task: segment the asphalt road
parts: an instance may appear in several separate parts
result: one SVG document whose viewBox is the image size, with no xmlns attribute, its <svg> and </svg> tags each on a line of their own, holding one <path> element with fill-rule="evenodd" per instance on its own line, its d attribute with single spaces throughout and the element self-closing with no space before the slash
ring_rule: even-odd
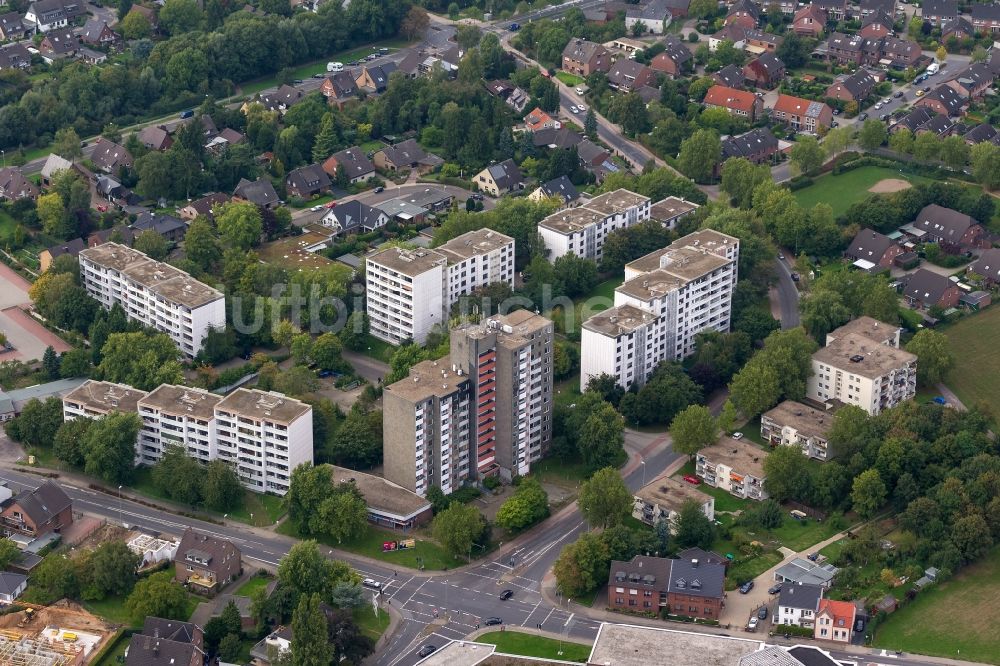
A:
<svg viewBox="0 0 1000 666">
<path fill-rule="evenodd" d="M 796 284 L 791 278 L 791 270 L 786 260 L 776 259 L 778 281 L 776 287 L 779 299 L 781 312 L 781 323 L 782 329 L 796 328 L 799 324 L 799 294 Z"/>
</svg>

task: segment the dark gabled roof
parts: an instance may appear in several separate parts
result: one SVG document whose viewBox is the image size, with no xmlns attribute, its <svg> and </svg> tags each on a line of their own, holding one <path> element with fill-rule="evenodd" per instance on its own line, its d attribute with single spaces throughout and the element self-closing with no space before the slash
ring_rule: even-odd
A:
<svg viewBox="0 0 1000 666">
<path fill-rule="evenodd" d="M 847 254 L 858 259 L 862 259 L 878 263 L 888 249 L 896 244 L 893 240 L 886 236 L 869 228 L 864 228 L 857 233 L 847 251 Z"/>
<path fill-rule="evenodd" d="M 365 68 L 377 91 L 383 91 L 388 85 L 390 74 L 396 70 L 396 65 L 392 62 L 387 62 L 381 65 Z"/>
<path fill-rule="evenodd" d="M 61 487 L 49 479 L 33 491 L 24 490 L 13 499 L 12 503 L 18 505 L 23 513 L 37 526 L 43 525 L 67 508 L 72 506 L 72 501 Z"/>
<path fill-rule="evenodd" d="M 20 68 L 30 66 L 31 55 L 24 44 L 20 43 L 15 43 L 0 47 L 0 70 L 17 67 Z"/>
<path fill-rule="evenodd" d="M 868 70 L 861 69 L 850 76 L 841 81 L 837 82 L 833 85 L 839 84 L 850 93 L 853 98 L 858 99 L 862 99 L 868 96 L 873 88 L 878 84 L 875 79 Z"/>
<path fill-rule="evenodd" d="M 913 223 L 913 227 L 949 241 L 957 243 L 971 226 L 978 223 L 975 219 L 958 211 L 935 204 L 930 204 L 922 209 Z"/>
<path fill-rule="evenodd" d="M 783 606 L 791 608 L 802 609 L 810 609 L 814 611 L 818 609 L 819 601 L 823 596 L 824 588 L 819 585 L 802 583 L 798 584 L 787 582 L 782 584 L 778 602 L 779 607 Z"/>
<path fill-rule="evenodd" d="M 591 163 L 600 156 L 608 153 L 607 149 L 604 148 L 586 138 L 577 145 L 578 157 L 586 163 Z"/>
<path fill-rule="evenodd" d="M 327 77 L 331 84 L 334 90 L 335 97 L 339 99 L 350 97 L 358 94 L 358 88 L 354 77 L 347 71 L 342 71 L 333 74 Z"/>
<path fill-rule="evenodd" d="M 632 19 L 641 19 L 658 21 L 664 20 L 672 15 L 666 0 L 651 0 L 643 5 L 635 5 L 629 6 L 626 10 L 626 17 Z"/>
<path fill-rule="evenodd" d="M 0 594 L 11 596 L 26 582 L 28 577 L 22 574 L 3 571 L 0 574 Z"/>
<path fill-rule="evenodd" d="M 301 167 L 289 172 L 286 178 L 286 185 L 294 188 L 301 192 L 314 192 L 330 186 L 330 178 L 323 169 L 321 165 L 317 163 Z"/>
<path fill-rule="evenodd" d="M 230 197 L 223 193 L 216 192 L 200 198 L 187 205 L 193 208 L 198 215 L 210 215 L 213 208 L 229 201 Z"/>
<path fill-rule="evenodd" d="M 110 29 L 106 21 L 96 19 L 92 19 L 87 21 L 81 30 L 80 34 L 80 38 L 84 41 L 92 43 L 98 43 L 105 29 Z"/>
<path fill-rule="evenodd" d="M 965 98 L 957 91 L 945 84 L 941 84 L 922 99 L 927 100 L 939 100 L 950 116 L 959 116 L 966 102 Z"/>
<path fill-rule="evenodd" d="M 849 35 L 838 32 L 832 32 L 827 40 L 828 48 L 854 52 L 860 51 L 865 40 L 858 35 Z"/>
<path fill-rule="evenodd" d="M 500 163 L 487 167 L 488 172 L 496 184 L 499 189 L 507 189 L 523 182 L 523 177 L 516 163 L 511 159 L 507 159 Z"/>
<path fill-rule="evenodd" d="M 738 13 L 744 13 L 756 18 L 760 16 L 760 8 L 755 3 L 750 0 L 737 0 L 730 8 L 726 16 L 731 16 Z"/>
<path fill-rule="evenodd" d="M 745 32 L 746 39 L 760 42 L 776 46 L 780 45 L 785 40 L 782 36 L 755 29 L 750 29 Z"/>
<path fill-rule="evenodd" d="M 403 59 L 398 66 L 398 70 L 407 75 L 410 76 L 418 72 L 418 67 L 426 58 L 420 54 L 417 49 L 409 49 Z"/>
<path fill-rule="evenodd" d="M 171 141 L 169 133 L 164 126 L 158 126 L 152 125 L 143 128 L 139 133 L 138 138 L 139 142 L 148 147 L 158 150 L 164 148 Z"/>
<path fill-rule="evenodd" d="M 130 640 L 125 661 L 126 666 L 186 666 L 196 659 L 196 655 L 203 657 L 203 652 L 193 644 L 157 638 L 141 634 L 134 634 Z"/>
<path fill-rule="evenodd" d="M 553 146 L 559 148 L 569 148 L 577 145 L 584 139 L 581 135 L 564 127 L 558 129 L 552 128 L 547 128 L 535 131 L 532 137 L 534 145 L 539 147 L 544 146 Z"/>
<path fill-rule="evenodd" d="M 926 305 L 936 304 L 950 287 L 954 286 L 953 282 L 947 277 L 926 269 L 920 268 L 908 277 L 903 290 L 904 295 L 912 299 L 920 301 Z"/>
<path fill-rule="evenodd" d="M 630 561 L 612 561 L 610 566 L 609 585 L 634 584 L 647 584 L 652 590 L 667 590 L 668 588 L 673 560 L 665 558 L 637 555 Z"/>
<path fill-rule="evenodd" d="M 934 117 L 938 115 L 933 109 L 921 106 L 913 108 L 908 114 L 896 122 L 894 127 L 901 126 L 911 131 L 915 131 Z"/>
<path fill-rule="evenodd" d="M 993 4 L 972 3 L 970 12 L 973 20 L 996 21 L 1000 21 L 1000 4 L 992 3 Z"/>
<path fill-rule="evenodd" d="M 198 627 L 194 623 L 149 616 L 145 618 L 142 635 L 160 638 L 181 643 L 194 643 Z"/>
<path fill-rule="evenodd" d="M 742 69 L 734 64 L 729 64 L 711 76 L 719 83 L 724 86 L 738 89 L 743 87 L 745 83 L 745 78 Z"/>
<path fill-rule="evenodd" d="M 827 653 L 815 646 L 807 645 L 798 645 L 788 649 L 789 654 L 804 666 L 840 666 L 840 662 L 836 661 Z"/>
<path fill-rule="evenodd" d="M 569 203 L 579 197 L 579 193 L 567 176 L 564 175 L 543 184 L 539 188 L 544 196 L 551 197 L 561 197 L 565 203 Z"/>
<path fill-rule="evenodd" d="M 627 82 L 636 80 L 648 67 L 641 63 L 626 58 L 617 60 L 607 75 L 607 79 L 611 84 L 619 86 Z"/>
<path fill-rule="evenodd" d="M 942 25 L 942 35 L 946 35 L 953 32 L 963 32 L 969 35 L 973 35 L 975 30 L 971 23 L 963 17 L 957 16 L 946 20 Z M 985 6 L 977 4 L 973 6 L 973 14 L 975 14 L 975 8 Z"/>
<path fill-rule="evenodd" d="M 970 90 L 985 85 L 991 85 L 995 79 L 995 75 L 986 63 L 974 63 L 948 79 L 947 81 L 955 81 L 965 88 Z"/>
<path fill-rule="evenodd" d="M 563 57 L 576 61 L 583 62 L 588 62 L 595 56 L 601 57 L 607 55 L 607 50 L 601 44 L 577 38 L 570 40 L 562 52 Z"/>
<path fill-rule="evenodd" d="M 265 206 L 278 202 L 278 197 L 273 185 L 269 179 L 262 177 L 255 181 L 250 181 L 246 179 L 241 179 L 234 190 L 234 196 L 241 198 L 260 206 Z"/>
<path fill-rule="evenodd" d="M 389 161 L 396 165 L 413 165 L 420 164 L 433 165 L 443 162 L 440 158 L 435 155 L 428 153 L 417 143 L 415 139 L 408 139 L 391 146 L 385 146 L 381 151 Z"/>
<path fill-rule="evenodd" d="M 860 0 L 859 7 L 862 13 L 878 12 L 882 12 L 890 16 L 894 10 L 895 0 Z"/>
<path fill-rule="evenodd" d="M 771 76 L 775 76 L 776 74 L 784 69 L 784 63 L 776 56 L 772 53 L 768 51 L 763 53 L 751 62 L 751 66 L 755 63 Z"/>
<path fill-rule="evenodd" d="M 109 171 L 122 165 L 127 165 L 132 163 L 132 157 L 124 147 L 113 142 L 103 137 L 99 138 L 91 155 L 91 159 L 98 167 Z"/>
<path fill-rule="evenodd" d="M 188 555 L 193 555 L 199 560 L 198 564 L 209 570 L 220 572 L 228 556 L 240 558 L 240 550 L 230 541 L 200 533 L 188 528 L 182 537 L 174 557 L 174 562 L 182 562 L 189 559 Z"/>
<path fill-rule="evenodd" d="M 80 47 L 79 39 L 70 28 L 62 28 L 46 32 L 43 40 L 42 45 L 47 45 L 53 54 L 65 54 L 76 50 Z"/>
<path fill-rule="evenodd" d="M 366 174 L 374 172 L 374 166 L 363 151 L 358 147 L 355 146 L 335 153 L 332 157 L 339 166 L 343 168 L 349 179 L 357 178 Z"/>
<path fill-rule="evenodd" d="M 22 19 L 22 15 L 17 12 L 9 12 L 0 15 L 0 32 L 8 36 L 8 39 L 11 33 L 23 32 L 27 30 Z"/>
<path fill-rule="evenodd" d="M 668 34 L 663 41 L 665 48 L 662 53 L 673 61 L 679 66 L 693 58 L 693 54 L 679 37 L 673 34 Z"/>
<path fill-rule="evenodd" d="M 75 257 L 78 256 L 79 252 L 86 248 L 86 244 L 82 238 L 76 238 L 67 242 L 47 248 L 48 253 L 52 259 L 67 254 Z"/>
<path fill-rule="evenodd" d="M 971 129 L 964 134 L 963 139 L 969 143 L 975 144 L 992 140 L 997 134 L 997 130 L 988 123 L 983 123 Z"/>
<path fill-rule="evenodd" d="M 276 110 L 280 108 L 289 108 L 301 100 L 305 97 L 305 92 L 289 85 L 284 84 L 275 91 L 264 95 L 260 98 L 260 102 L 269 110 Z"/>
<path fill-rule="evenodd" d="M 758 128 L 737 136 L 732 136 L 722 141 L 722 160 L 737 157 L 747 157 L 758 153 L 763 150 L 777 151 L 779 142 L 767 128 Z"/>
<path fill-rule="evenodd" d="M 923 0 L 921 6 L 922 16 L 926 17 L 933 16 L 953 16 L 958 15 L 958 4 L 957 0 Z"/>
<path fill-rule="evenodd" d="M 688 595 L 722 599 L 724 595 L 724 586 L 726 567 L 722 564 L 710 562 L 704 562 L 694 559 L 670 559 L 671 567 L 668 591 Z"/>
<path fill-rule="evenodd" d="M 880 10 L 876 10 L 869 14 L 862 23 L 862 27 L 874 24 L 878 24 L 883 26 L 892 31 L 894 26 L 894 22 L 887 12 Z"/>
<path fill-rule="evenodd" d="M 162 236 L 166 236 L 180 229 L 186 229 L 186 224 L 181 220 L 173 216 L 166 214 L 159 214 L 152 212 L 143 212 L 138 215 L 135 222 L 130 226 L 137 234 L 143 231 L 151 230 Z"/>
<path fill-rule="evenodd" d="M 380 218 L 384 217 L 385 213 L 379 209 L 368 206 L 355 199 L 345 203 L 339 204 L 332 209 L 329 214 L 335 217 L 343 231 L 351 231 L 359 228 L 372 229 L 379 227 Z"/>
<path fill-rule="evenodd" d="M 969 266 L 970 270 L 994 281 L 1000 280 L 1000 249 L 995 248 L 991 248 L 983 251 L 979 258 Z"/>
<path fill-rule="evenodd" d="M 930 132 L 942 136 L 952 131 L 955 125 L 948 117 L 935 113 L 934 117 L 929 120 L 918 128 L 918 131 L 925 132 Z"/>
</svg>

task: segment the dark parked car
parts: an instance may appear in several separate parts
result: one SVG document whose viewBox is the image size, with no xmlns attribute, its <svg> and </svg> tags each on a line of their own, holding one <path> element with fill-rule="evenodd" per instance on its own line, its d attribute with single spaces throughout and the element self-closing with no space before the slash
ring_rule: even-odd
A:
<svg viewBox="0 0 1000 666">
<path fill-rule="evenodd" d="M 768 592 L 770 595 L 779 594 L 782 588 L 782 585 L 779 583 L 769 588 Z"/>
<path fill-rule="evenodd" d="M 856 633 L 860 633 L 864 631 L 865 625 L 865 620 L 862 618 L 858 618 L 855 623 L 854 630 Z"/>
<path fill-rule="evenodd" d="M 869 115 L 865 112 L 863 112 L 857 116 L 859 121 L 863 121 L 867 119 Z"/>
<path fill-rule="evenodd" d="M 754 581 L 751 580 L 744 583 L 739 587 L 739 592 L 742 594 L 747 594 L 753 589 L 754 585 Z"/>
<path fill-rule="evenodd" d="M 500 600 L 507 600 L 511 598 L 514 593 L 512 589 L 504 589 L 499 596 Z"/>
<path fill-rule="evenodd" d="M 383 186 L 379 186 L 375 188 L 374 187 L 373 193 L 377 193 L 376 194 L 380 193 L 384 191 L 384 187 Z"/>
<path fill-rule="evenodd" d="M 819 552 L 814 552 L 810 554 L 807 557 L 809 560 L 814 562 L 818 560 L 819 556 Z"/>
<path fill-rule="evenodd" d="M 191 118 L 194 114 L 194 110 L 188 110 L 182 111 L 180 114 L 180 118 L 183 119 Z"/>
<path fill-rule="evenodd" d="M 436 646 L 431 644 L 427 644 L 420 648 L 416 655 L 421 658 L 424 658 L 430 655 L 436 651 Z"/>
<path fill-rule="evenodd" d="M 486 626 L 490 626 L 499 625 L 503 624 L 503 620 L 498 617 L 489 617 L 484 620 L 483 624 Z"/>
<path fill-rule="evenodd" d="M 519 30 L 521 26 L 517 23 L 513 23 L 509 25 L 509 29 L 511 32 L 515 32 Z"/>
<path fill-rule="evenodd" d="M 758 611 L 757 616 L 760 620 L 766 619 L 768 615 L 768 610 L 766 606 L 762 606 Z"/>
<path fill-rule="evenodd" d="M 900 98 L 903 97 L 903 91 L 899 90 L 897 90 L 894 94 L 893 96 L 896 98 Z"/>
</svg>

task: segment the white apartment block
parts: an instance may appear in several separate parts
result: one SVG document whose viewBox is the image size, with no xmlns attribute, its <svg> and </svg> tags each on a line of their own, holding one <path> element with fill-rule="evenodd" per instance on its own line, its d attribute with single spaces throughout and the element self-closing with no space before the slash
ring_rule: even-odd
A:
<svg viewBox="0 0 1000 666">
<path fill-rule="evenodd" d="M 765 452 L 745 440 L 735 440 L 725 435 L 716 443 L 699 451 L 696 455 L 696 473 L 707 485 L 725 490 L 737 497 L 756 500 L 768 499 L 768 495 L 764 488 L 765 475 L 763 465 Z"/>
<path fill-rule="evenodd" d="M 807 381 L 807 398 L 820 403 L 839 402 L 860 407 L 870 414 L 875 415 L 914 397 L 916 393 L 916 355 L 899 348 L 899 328 L 863 316 L 832 332 L 827 337 L 827 345 L 812 355 L 812 374 Z"/>
<path fill-rule="evenodd" d="M 421 345 L 435 325 L 447 325 L 449 308 L 460 298 L 479 288 L 495 282 L 505 282 L 513 286 L 515 245 L 513 238 L 488 229 L 482 229 L 464 234 L 436 248 L 411 250 L 396 248 L 386 249 L 367 258 L 365 271 L 367 310 L 372 335 L 395 345 L 410 338 Z"/>
<path fill-rule="evenodd" d="M 116 302 L 121 305 L 129 318 L 169 335 L 185 355 L 193 358 L 201 348 L 203 340 L 211 329 L 224 329 L 226 325 L 225 298 L 221 292 L 192 278 L 189 274 L 165 263 L 152 260 L 147 255 L 123 245 L 109 242 L 80 252 L 79 257 L 81 283 L 90 295 L 106 308 L 111 308 Z"/>
<path fill-rule="evenodd" d="M 235 465 L 236 471 L 244 485 L 257 492 L 268 492 L 283 495 L 288 492 L 292 470 L 300 464 L 313 462 L 312 407 L 307 404 L 279 393 L 238 388 L 214 406 L 217 436 L 216 441 L 218 457 Z"/>
<path fill-rule="evenodd" d="M 241 388 L 224 397 L 193 388 L 164 384 L 148 393 L 123 385 L 90 380 L 63 397 L 64 419 L 96 418 L 114 411 L 138 413 L 142 422 L 136 445 L 135 464 L 156 464 L 170 446 L 181 446 L 188 455 L 202 462 L 221 459 L 232 464 L 244 485 L 255 492 L 283 495 L 288 491 L 291 472 L 298 464 L 313 462 L 312 407 L 279 393 Z"/>
<path fill-rule="evenodd" d="M 829 460 L 832 456 L 827 436 L 833 424 L 833 413 L 817 409 L 796 401 L 786 400 L 762 415 L 760 430 L 762 439 L 774 445 L 799 447 L 804 455 L 822 461 Z"/>
<path fill-rule="evenodd" d="M 437 485 L 447 495 L 472 476 L 469 439 L 471 411 L 470 378 L 461 368 L 452 367 L 448 357 L 434 361 L 424 361 L 413 366 L 407 378 L 385 387 L 383 395 L 384 443 L 384 473 L 386 479 L 421 496 L 425 496 L 430 486 Z"/>
<path fill-rule="evenodd" d="M 222 400 L 222 396 L 199 389 L 175 385 L 163 384 L 138 401 L 137 409 L 143 423 L 137 446 L 137 464 L 153 465 L 159 461 L 171 446 L 180 446 L 189 456 L 206 463 L 217 458 L 215 406 Z"/>
<path fill-rule="evenodd" d="M 566 254 L 574 254 L 579 257 L 599 261 L 603 253 L 603 245 L 608 234 L 616 230 L 627 228 L 650 218 L 651 198 L 623 189 L 619 189 L 593 198 L 574 208 L 563 209 L 543 219 L 538 225 L 538 231 L 544 242 L 550 262 Z"/>
<path fill-rule="evenodd" d="M 675 533 L 675 522 L 681 510 L 686 503 L 692 501 L 698 504 L 706 517 L 711 521 L 715 521 L 714 498 L 686 482 L 666 476 L 655 480 L 638 490 L 634 496 L 633 517 L 649 525 L 655 526 L 660 520 L 665 520 Z"/>
<path fill-rule="evenodd" d="M 665 360 L 679 360 L 694 353 L 696 335 L 704 330 L 729 331 L 731 315 L 731 302 L 737 279 L 739 240 L 712 230 L 701 230 L 677 240 L 669 246 L 625 265 L 625 283 L 615 290 L 614 307 L 596 315 L 584 323 L 581 338 L 581 390 L 585 389 L 590 378 L 604 373 L 614 376 L 621 386 L 642 385 L 659 363 Z"/>
</svg>

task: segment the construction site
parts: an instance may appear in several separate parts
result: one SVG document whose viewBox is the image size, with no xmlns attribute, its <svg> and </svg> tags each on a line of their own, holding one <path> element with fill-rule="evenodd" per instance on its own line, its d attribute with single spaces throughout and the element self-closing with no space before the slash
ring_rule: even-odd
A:
<svg viewBox="0 0 1000 666">
<path fill-rule="evenodd" d="M 0 616 L 0 666 L 78 666 L 83 664 L 114 635 L 114 630 L 103 620 L 74 603 L 64 600 L 49 606 L 37 606 L 22 604 L 26 607 L 20 611 Z"/>
</svg>

